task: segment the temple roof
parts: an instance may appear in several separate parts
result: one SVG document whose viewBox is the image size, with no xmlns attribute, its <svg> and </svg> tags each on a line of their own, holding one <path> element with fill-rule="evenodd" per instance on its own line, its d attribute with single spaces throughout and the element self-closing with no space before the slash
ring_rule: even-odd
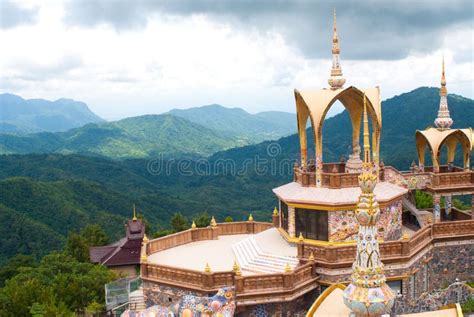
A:
<svg viewBox="0 0 474 317">
<path fill-rule="evenodd" d="M 134 218 L 134 220 L 128 220 L 126 226 L 126 237 L 123 238 L 107 246 L 93 247 L 89 248 L 90 261 L 94 263 L 99 263 L 106 266 L 137 265 L 140 263 L 140 254 L 142 241 L 145 233 L 145 226 L 142 221 Z"/>
<path fill-rule="evenodd" d="M 321 187 L 304 187 L 296 182 L 292 182 L 274 189 L 273 192 L 282 200 L 288 203 L 312 204 L 319 205 L 345 206 L 350 205 L 355 205 L 358 201 L 361 190 L 359 187 L 354 187 L 334 189 Z M 390 201 L 407 193 L 407 189 L 387 182 L 381 182 L 376 185 L 374 192 L 378 202 L 382 203 Z"/>
</svg>

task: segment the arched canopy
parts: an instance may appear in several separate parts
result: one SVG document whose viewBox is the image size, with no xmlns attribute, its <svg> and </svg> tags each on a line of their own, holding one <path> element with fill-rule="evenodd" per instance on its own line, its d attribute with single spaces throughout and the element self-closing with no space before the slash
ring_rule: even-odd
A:
<svg viewBox="0 0 474 317">
<path fill-rule="evenodd" d="M 335 89 L 337 90 L 326 89 L 312 90 L 314 89 L 295 90 L 295 94 L 297 113 L 298 129 L 300 138 L 301 154 L 301 165 L 305 166 L 307 158 L 306 124 L 309 117 L 311 121 L 314 135 L 317 169 L 319 164 L 322 164 L 322 129 L 324 120 L 328 111 L 335 102 L 339 100 L 347 110 L 351 119 L 352 125 L 353 147 L 359 146 L 360 128 L 363 112 L 363 95 L 366 95 L 368 114 L 371 118 L 373 125 L 372 151 L 375 162 L 378 162 L 380 137 L 382 122 L 380 91 L 378 87 L 365 89 L 361 89 L 351 86 L 344 89 Z"/>
<path fill-rule="evenodd" d="M 416 143 L 420 165 L 424 166 L 425 149 L 427 144 L 430 149 L 434 168 L 436 171 L 438 169 L 440 164 L 439 159 L 440 152 L 443 145 L 448 146 L 448 161 L 453 162 L 457 143 L 461 144 L 463 151 L 464 168 L 469 168 L 469 157 L 470 153 L 474 148 L 474 136 L 471 128 L 463 129 L 447 129 L 443 130 L 434 128 L 428 128 L 428 129 L 416 132 Z"/>
</svg>

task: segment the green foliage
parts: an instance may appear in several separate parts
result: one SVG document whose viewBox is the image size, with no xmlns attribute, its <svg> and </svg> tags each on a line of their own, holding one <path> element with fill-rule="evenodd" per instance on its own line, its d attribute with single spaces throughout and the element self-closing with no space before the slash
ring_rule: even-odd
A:
<svg viewBox="0 0 474 317">
<path fill-rule="evenodd" d="M 30 255 L 17 254 L 9 259 L 4 265 L 0 267 L 0 287 L 3 287 L 5 282 L 6 281 L 20 272 L 22 268 L 29 267 L 36 267 L 36 262 L 34 257 Z"/>
<path fill-rule="evenodd" d="M 224 220 L 224 222 L 233 222 L 234 221 L 232 217 L 231 216 L 227 216 Z"/>
<path fill-rule="evenodd" d="M 472 296 L 468 298 L 466 302 L 462 305 L 461 306 L 463 313 L 474 313 L 474 299 Z"/>
<path fill-rule="evenodd" d="M 179 213 L 175 213 L 171 219 L 171 225 L 174 231 L 174 232 L 178 232 L 183 231 L 190 228 L 189 227 L 188 220 L 182 214 L 178 212 Z"/>
<path fill-rule="evenodd" d="M 206 227 L 210 225 L 211 217 L 207 212 L 204 212 L 199 214 L 192 220 L 195 222 L 196 226 L 202 228 L 202 227 Z"/>
<path fill-rule="evenodd" d="M 83 311 L 87 308 L 99 309 L 95 303 L 101 303 L 105 301 L 103 286 L 116 278 L 115 274 L 105 267 L 84 262 L 80 262 L 65 253 L 51 253 L 43 258 L 39 266 L 32 268 L 24 268 L 15 276 L 6 282 L 5 288 L 0 289 L 0 316 L 26 316 L 74 316 L 74 313 Z"/>
<path fill-rule="evenodd" d="M 103 246 L 109 244 L 110 240 L 108 236 L 103 229 L 99 224 L 89 224 L 81 230 L 80 234 L 83 239 L 88 246 Z"/>
<path fill-rule="evenodd" d="M 260 142 L 274 139 L 294 133 L 296 130 L 296 124 L 295 115 L 291 113 L 272 111 L 250 114 L 239 108 L 226 108 L 216 104 L 206 106 L 187 109 L 175 109 L 169 112 L 170 114 L 181 117 L 214 130 L 234 136 L 234 138 L 252 142 Z"/>
<path fill-rule="evenodd" d="M 249 144 L 242 141 L 182 118 L 170 115 L 147 115 L 98 124 L 92 123 L 66 132 L 48 133 L 41 133 L 22 136 L 9 134 L 0 134 L 0 154 L 53 153 L 86 153 L 92 155 L 98 155 L 113 158 L 149 158 L 185 156 L 198 157 L 207 156 L 219 151 L 242 145 Z"/>
<path fill-rule="evenodd" d="M 68 236 L 64 250 L 66 254 L 72 257 L 76 260 L 80 262 L 89 262 L 89 247 L 85 238 L 80 235 L 76 233 L 72 232 Z"/>
<path fill-rule="evenodd" d="M 416 203 L 416 207 L 419 209 L 433 208 L 433 200 L 432 196 L 424 192 L 417 190 L 415 194 Z"/>
<path fill-rule="evenodd" d="M 160 230 L 156 232 L 153 234 L 153 238 L 158 238 L 169 235 L 169 234 L 173 234 L 174 232 L 173 230 L 167 229 L 163 229 L 165 230 Z"/>
<path fill-rule="evenodd" d="M 453 199 L 452 202 L 454 207 L 461 210 L 471 210 L 471 206 L 458 199 Z"/>
</svg>

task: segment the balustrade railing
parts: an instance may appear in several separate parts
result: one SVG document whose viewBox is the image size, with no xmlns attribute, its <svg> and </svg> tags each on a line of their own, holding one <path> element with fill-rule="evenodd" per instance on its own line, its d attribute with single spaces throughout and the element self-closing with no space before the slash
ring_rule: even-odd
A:
<svg viewBox="0 0 474 317">
<path fill-rule="evenodd" d="M 198 291 L 212 292 L 221 287 L 235 285 L 239 297 L 252 296 L 269 291 L 276 294 L 299 290 L 317 279 L 316 266 L 331 267 L 347 267 L 355 259 L 356 249 L 356 244 L 317 244 L 297 242 L 298 256 L 301 260 L 301 265 L 290 272 L 271 274 L 258 274 L 246 276 L 238 275 L 234 271 L 216 272 L 208 272 L 198 271 L 145 262 L 141 263 L 141 276 L 144 281 L 153 281 L 173 285 Z M 402 258 L 407 259 L 434 242 L 453 238 L 470 239 L 474 238 L 474 220 L 464 220 L 436 223 L 429 225 L 418 231 L 412 237 L 394 241 L 380 242 L 380 249 L 382 260 L 387 263 L 398 261 Z M 246 222 L 218 224 L 217 228 L 197 228 L 148 242 L 146 250 L 148 255 L 171 247 L 175 241 L 178 245 L 193 241 L 192 231 L 204 233 L 197 235 L 197 239 L 209 236 L 208 232 L 223 234 L 233 234 L 263 231 L 271 227 L 271 223 Z M 311 254 L 315 260 L 308 260 Z"/>
</svg>

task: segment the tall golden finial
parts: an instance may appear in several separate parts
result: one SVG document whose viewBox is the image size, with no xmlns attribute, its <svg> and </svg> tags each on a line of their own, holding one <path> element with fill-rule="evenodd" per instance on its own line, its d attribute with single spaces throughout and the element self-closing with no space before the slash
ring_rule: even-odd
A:
<svg viewBox="0 0 474 317">
<path fill-rule="evenodd" d="M 133 204 L 133 221 L 137 221 L 136 212 L 135 204 Z"/>
<path fill-rule="evenodd" d="M 191 227 L 193 229 L 197 228 L 196 227 L 195 221 L 193 220 Z"/>
<path fill-rule="evenodd" d="M 369 163 L 371 162 L 370 149 L 370 142 L 369 127 L 368 122 L 367 105 L 366 96 L 364 92 L 363 99 L 363 134 L 364 146 L 363 144 L 364 152 L 364 163 L 368 164 Z"/>
<path fill-rule="evenodd" d="M 340 51 L 337 30 L 336 14 L 336 10 L 334 7 L 333 22 L 333 36 L 332 43 L 333 41 L 332 48 L 332 63 L 331 74 L 330 78 L 328 82 L 332 90 L 334 90 L 342 88 L 346 80 L 342 76 L 342 70 L 339 61 L 339 57 Z"/>
<path fill-rule="evenodd" d="M 208 262 L 207 264 L 206 262 L 206 265 L 204 271 L 206 273 L 211 273 L 211 269 Z"/>
<path fill-rule="evenodd" d="M 444 55 L 443 53 L 442 62 L 442 74 L 441 81 L 440 96 L 446 96 L 447 94 L 446 84 L 445 71 Z"/>
<path fill-rule="evenodd" d="M 441 85 L 439 94 L 440 96 L 440 103 L 437 117 L 434 122 L 436 127 L 441 130 L 449 129 L 453 123 L 453 121 L 450 115 L 448 106 L 447 93 L 445 73 L 444 55 L 443 53 L 442 64 L 442 68 Z"/>
<path fill-rule="evenodd" d="M 251 213 L 248 218 L 249 223 L 250 222 L 254 221 L 254 219 Z"/>
<path fill-rule="evenodd" d="M 285 267 L 284 269 L 285 273 L 291 273 L 292 271 L 292 269 L 290 265 L 288 264 L 290 263 L 286 263 Z"/>
<path fill-rule="evenodd" d="M 273 211 L 273 215 L 276 216 L 278 216 L 278 209 L 275 207 Z"/>
</svg>

